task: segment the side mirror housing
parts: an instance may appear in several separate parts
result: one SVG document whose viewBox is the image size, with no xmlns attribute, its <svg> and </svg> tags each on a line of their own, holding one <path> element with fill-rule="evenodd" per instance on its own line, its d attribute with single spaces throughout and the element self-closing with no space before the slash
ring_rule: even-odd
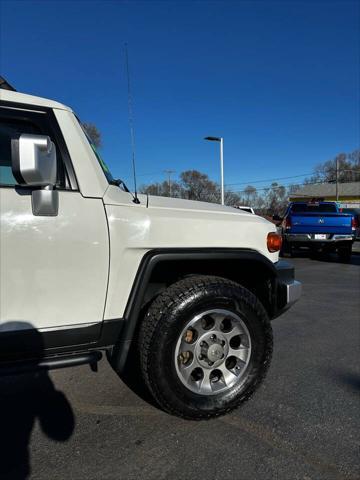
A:
<svg viewBox="0 0 360 480">
<path fill-rule="evenodd" d="M 272 218 L 274 221 L 281 222 L 282 220 L 282 218 L 278 215 L 273 215 Z"/>
<path fill-rule="evenodd" d="M 56 149 L 54 144 L 48 136 L 27 134 L 22 134 L 17 138 L 11 140 L 12 166 L 12 171 L 15 178 L 20 186 L 41 187 L 32 191 L 32 202 L 33 214 L 39 216 L 56 216 L 58 213 L 58 192 L 54 189 L 57 178 L 57 162 Z"/>
<path fill-rule="evenodd" d="M 56 184 L 57 172 L 56 147 L 48 136 L 25 134 L 21 134 L 18 138 L 12 139 L 11 143 L 12 155 L 12 170 L 15 178 L 19 185 L 28 186 L 53 186 Z"/>
</svg>

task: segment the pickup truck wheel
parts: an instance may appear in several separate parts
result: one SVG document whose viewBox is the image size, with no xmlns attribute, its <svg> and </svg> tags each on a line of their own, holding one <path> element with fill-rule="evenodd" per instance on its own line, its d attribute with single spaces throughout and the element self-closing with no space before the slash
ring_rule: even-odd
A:
<svg viewBox="0 0 360 480">
<path fill-rule="evenodd" d="M 352 250 L 352 244 L 344 246 L 338 248 L 337 252 L 338 254 L 338 256 L 341 261 L 348 262 L 351 260 Z"/>
<path fill-rule="evenodd" d="M 188 419 L 202 419 L 221 415 L 235 408 L 250 397 L 264 378 L 270 364 L 272 352 L 272 331 L 267 313 L 257 298 L 248 290 L 238 284 L 223 278 L 206 276 L 193 276 L 175 283 L 157 297 L 151 305 L 144 318 L 139 335 L 139 344 L 141 369 L 146 383 L 153 397 L 165 411 Z"/>
</svg>

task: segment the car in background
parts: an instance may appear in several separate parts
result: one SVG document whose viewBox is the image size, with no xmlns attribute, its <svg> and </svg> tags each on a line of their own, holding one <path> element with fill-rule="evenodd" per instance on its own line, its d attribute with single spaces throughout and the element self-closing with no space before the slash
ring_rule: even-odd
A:
<svg viewBox="0 0 360 480">
<path fill-rule="evenodd" d="M 352 244 L 355 240 L 358 224 L 354 215 L 347 213 L 343 213 L 336 202 L 309 201 L 311 202 L 294 202 L 289 204 L 281 223 L 281 230 L 283 241 L 282 252 L 291 254 L 294 247 L 306 247 L 313 251 L 336 252 L 341 260 L 346 261 L 350 261 L 352 250 Z"/>
<path fill-rule="evenodd" d="M 236 206 L 235 208 L 239 209 L 244 211 L 255 215 L 255 212 L 253 208 L 248 206 Z"/>
</svg>

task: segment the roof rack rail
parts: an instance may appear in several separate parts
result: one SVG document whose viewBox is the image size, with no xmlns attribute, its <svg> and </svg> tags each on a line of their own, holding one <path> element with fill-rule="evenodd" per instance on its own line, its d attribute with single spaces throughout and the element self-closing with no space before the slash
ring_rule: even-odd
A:
<svg viewBox="0 0 360 480">
<path fill-rule="evenodd" d="M 1 75 L 0 77 L 0 89 L 10 90 L 11 91 L 16 91 L 16 89 L 9 84 Z"/>
</svg>

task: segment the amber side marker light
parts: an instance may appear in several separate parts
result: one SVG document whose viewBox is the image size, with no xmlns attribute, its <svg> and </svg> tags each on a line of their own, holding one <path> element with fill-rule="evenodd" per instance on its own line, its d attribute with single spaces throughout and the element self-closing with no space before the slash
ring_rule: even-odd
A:
<svg viewBox="0 0 360 480">
<path fill-rule="evenodd" d="M 282 238 L 279 234 L 274 232 L 270 232 L 267 237 L 267 247 L 269 251 L 269 252 L 273 253 L 279 251 L 280 251 L 282 244 Z"/>
</svg>

